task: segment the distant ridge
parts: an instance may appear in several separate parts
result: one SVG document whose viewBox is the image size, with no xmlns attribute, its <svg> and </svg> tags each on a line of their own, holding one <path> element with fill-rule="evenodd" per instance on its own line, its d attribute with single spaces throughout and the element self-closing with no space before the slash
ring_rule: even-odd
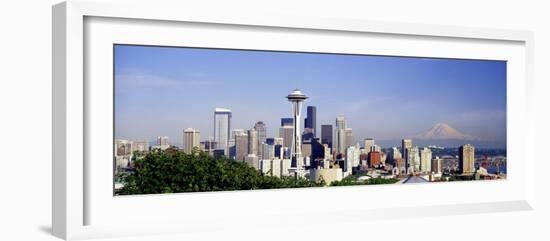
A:
<svg viewBox="0 0 550 241">
<path fill-rule="evenodd" d="M 481 138 L 474 136 L 462 133 L 456 129 L 445 123 L 437 123 L 430 129 L 425 132 L 413 136 L 413 139 L 426 140 L 455 140 L 476 141 L 481 141 Z"/>
</svg>

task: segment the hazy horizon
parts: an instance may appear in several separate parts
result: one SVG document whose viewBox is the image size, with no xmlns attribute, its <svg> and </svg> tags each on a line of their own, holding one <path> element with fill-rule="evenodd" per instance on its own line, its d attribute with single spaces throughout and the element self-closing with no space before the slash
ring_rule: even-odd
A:
<svg viewBox="0 0 550 241">
<path fill-rule="evenodd" d="M 284 97 L 297 87 L 310 98 L 303 105 L 302 116 L 302 128 L 306 114 L 306 106 L 312 105 L 317 107 L 317 136 L 320 136 L 320 125 L 325 124 L 333 125 L 337 116 L 344 116 L 357 141 L 370 137 L 380 140 L 393 140 L 411 137 L 427 130 L 437 123 L 446 123 L 463 133 L 475 136 L 486 142 L 506 143 L 506 61 L 445 59 L 329 54 L 207 49 L 115 45 L 115 138 L 153 140 L 158 136 L 168 136 L 170 143 L 181 145 L 183 129 L 190 127 L 200 129 L 202 141 L 213 136 L 213 117 L 215 107 L 232 109 L 232 129 L 251 129 L 258 120 L 266 124 L 268 137 L 277 137 L 281 117 L 291 117 L 291 105 Z"/>
</svg>

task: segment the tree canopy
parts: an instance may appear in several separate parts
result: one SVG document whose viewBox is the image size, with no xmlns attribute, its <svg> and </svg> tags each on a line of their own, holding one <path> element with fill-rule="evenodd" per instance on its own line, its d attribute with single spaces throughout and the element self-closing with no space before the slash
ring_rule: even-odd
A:
<svg viewBox="0 0 550 241">
<path fill-rule="evenodd" d="M 134 171 L 123 178 L 124 187 L 116 191 L 118 195 L 194 192 L 219 191 L 288 188 L 311 187 L 325 186 L 324 182 L 316 183 L 304 178 L 287 177 L 287 176 L 280 177 L 265 175 L 261 172 L 249 166 L 245 163 L 223 158 L 215 158 L 210 156 L 203 152 L 194 152 L 190 154 L 174 149 L 164 151 L 156 150 L 150 152 L 142 158 L 134 160 Z"/>
</svg>

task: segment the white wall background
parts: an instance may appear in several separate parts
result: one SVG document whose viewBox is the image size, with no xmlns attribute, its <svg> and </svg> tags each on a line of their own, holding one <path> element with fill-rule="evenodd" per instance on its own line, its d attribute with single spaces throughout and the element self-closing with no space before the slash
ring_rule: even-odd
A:
<svg viewBox="0 0 550 241">
<path fill-rule="evenodd" d="M 305 226 L 289 230 L 249 230 L 245 227 L 223 233 L 203 233 L 173 236 L 151 237 L 130 237 L 116 240 L 207 240 L 213 239 L 268 240 L 313 240 L 428 239 L 462 240 L 499 239 L 519 240 L 528 237 L 532 239 L 547 239 L 550 196 L 547 178 L 541 175 L 549 168 L 545 146 L 550 142 L 543 137 L 550 135 L 550 109 L 546 103 L 550 103 L 550 74 L 548 57 L 550 53 L 550 8 L 545 1 L 463 0 L 443 1 L 439 0 L 359 1 L 299 1 L 293 0 L 243 1 L 239 0 L 214 2 L 204 1 L 189 1 L 189 6 L 205 9 L 213 13 L 227 11 L 242 13 L 259 10 L 283 14 L 407 22 L 531 30 L 535 32 L 535 67 L 537 110 L 536 115 L 538 176 L 536 210 L 529 212 L 506 213 L 394 220 L 357 223 L 338 223 L 322 226 Z M 16 1 L 2 1 L 0 8 L 0 176 L 0 240 L 58 240 L 50 235 L 51 203 L 51 5 L 60 1 L 44 0 L 20 0 Z"/>
</svg>

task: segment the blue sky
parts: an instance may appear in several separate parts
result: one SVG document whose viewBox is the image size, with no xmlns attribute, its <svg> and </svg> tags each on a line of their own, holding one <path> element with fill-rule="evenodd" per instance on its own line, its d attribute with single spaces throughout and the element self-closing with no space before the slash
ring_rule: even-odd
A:
<svg viewBox="0 0 550 241">
<path fill-rule="evenodd" d="M 290 117 L 291 106 L 284 97 L 297 87 L 310 97 L 304 106 L 311 105 L 317 106 L 317 124 L 334 124 L 336 116 L 344 115 L 357 140 L 369 137 L 380 139 L 398 139 L 426 131 L 438 122 L 447 123 L 464 133 L 474 135 L 489 141 L 506 141 L 506 63 L 502 61 L 440 59 L 304 53 L 204 49 L 115 45 L 115 138 L 154 140 L 159 135 L 169 136 L 171 143 L 181 145 L 183 129 L 191 127 L 200 129 L 202 139 L 213 136 L 213 113 L 216 106 L 233 110 L 232 128 L 250 129 L 259 120 L 266 122 L 269 137 L 277 135 L 281 117 Z"/>
</svg>

